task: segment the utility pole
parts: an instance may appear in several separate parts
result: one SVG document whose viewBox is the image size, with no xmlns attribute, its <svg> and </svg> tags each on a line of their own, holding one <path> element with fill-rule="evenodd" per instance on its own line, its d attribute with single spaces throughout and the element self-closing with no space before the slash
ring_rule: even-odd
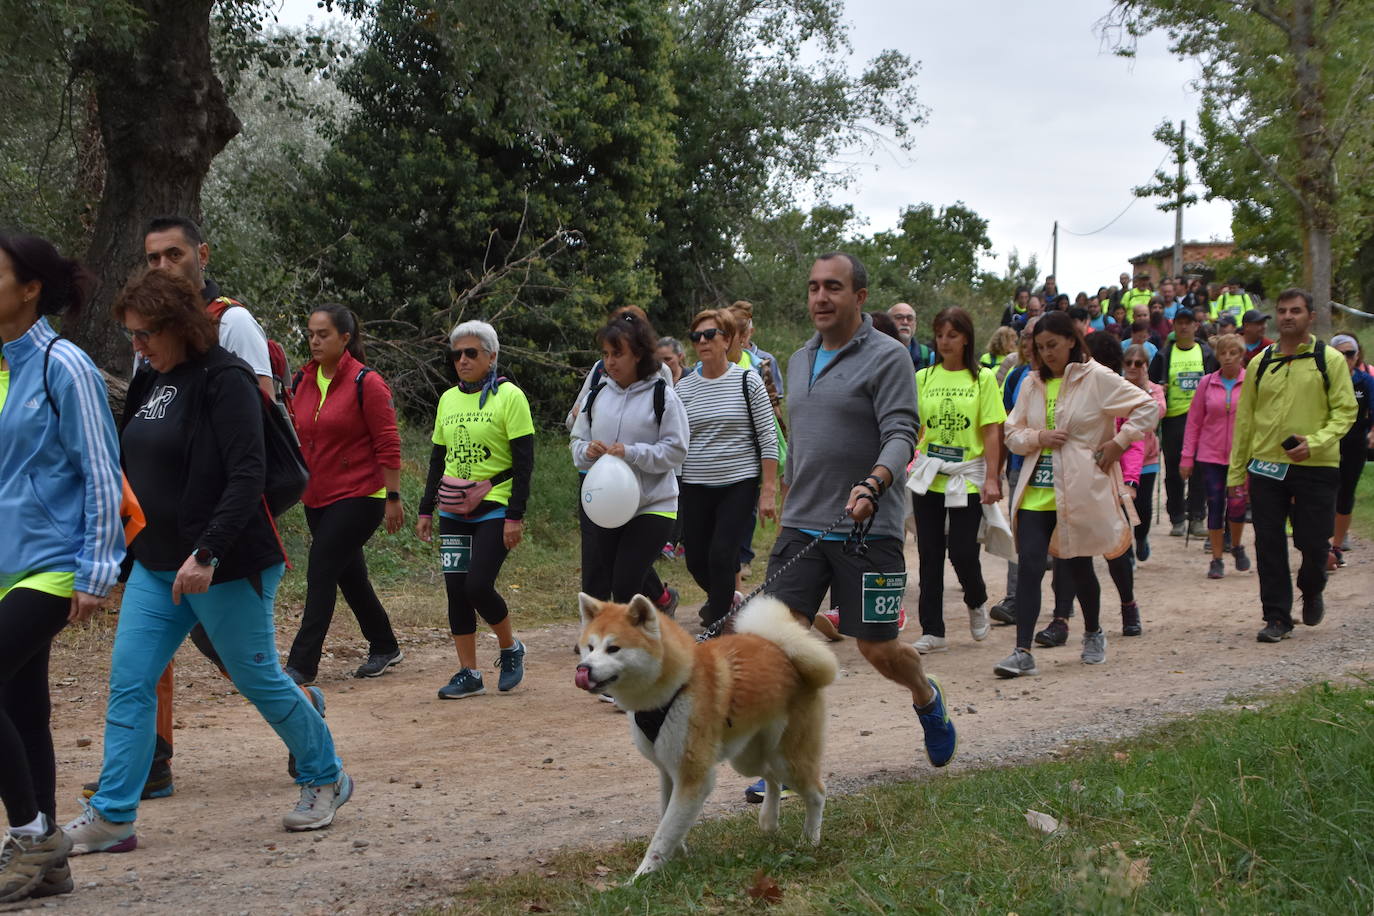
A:
<svg viewBox="0 0 1374 916">
<path fill-rule="evenodd" d="M 1183 220 L 1184 200 L 1187 186 L 1185 169 L 1186 155 L 1185 135 L 1186 131 L 1186 121 L 1181 121 L 1178 140 L 1178 150 L 1176 156 L 1178 172 L 1175 218 L 1175 232 L 1173 258 L 1173 276 L 1180 276 L 1184 275 L 1183 260 Z"/>
<path fill-rule="evenodd" d="M 1059 232 L 1057 219 L 1054 223 L 1052 235 L 1052 263 L 1051 274 L 1057 277 L 1057 261 L 1058 239 Z"/>
</svg>

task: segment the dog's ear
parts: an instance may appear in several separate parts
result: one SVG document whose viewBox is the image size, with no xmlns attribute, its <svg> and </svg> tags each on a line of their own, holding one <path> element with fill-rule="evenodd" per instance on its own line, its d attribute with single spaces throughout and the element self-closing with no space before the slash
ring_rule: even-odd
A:
<svg viewBox="0 0 1374 916">
<path fill-rule="evenodd" d="M 641 594 L 636 594 L 631 600 L 627 608 L 627 615 L 631 624 L 644 629 L 648 635 L 657 637 L 659 630 L 658 612 L 651 600 Z"/>
<path fill-rule="evenodd" d="M 578 599 L 581 618 L 584 627 L 589 626 L 594 619 L 601 610 L 603 606 L 602 602 L 584 593 L 579 592 Z"/>
</svg>

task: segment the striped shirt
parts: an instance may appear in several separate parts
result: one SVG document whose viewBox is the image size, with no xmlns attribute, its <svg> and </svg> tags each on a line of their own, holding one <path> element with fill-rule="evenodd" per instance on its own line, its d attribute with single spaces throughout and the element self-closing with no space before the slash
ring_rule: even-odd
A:
<svg viewBox="0 0 1374 916">
<path fill-rule="evenodd" d="M 682 469 L 682 481 L 696 485 L 725 486 L 762 475 L 759 457 L 776 460 L 778 455 L 776 426 L 765 387 L 757 372 L 731 364 L 722 376 L 709 380 L 697 371 L 683 376 L 676 389 L 685 406 L 690 430 L 689 451 Z M 747 384 L 748 404 L 744 398 L 744 389 Z"/>
</svg>

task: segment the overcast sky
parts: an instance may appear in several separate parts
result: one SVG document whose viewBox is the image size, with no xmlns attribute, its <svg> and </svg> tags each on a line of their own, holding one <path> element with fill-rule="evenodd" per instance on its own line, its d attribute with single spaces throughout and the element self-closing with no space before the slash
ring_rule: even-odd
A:
<svg viewBox="0 0 1374 916">
<path fill-rule="evenodd" d="M 918 95 L 929 111 L 927 123 L 916 131 L 916 148 L 910 155 L 879 152 L 860 167 L 850 188 L 831 196 L 832 202 L 853 204 L 871 231 L 893 227 L 903 206 L 921 202 L 942 206 L 961 200 L 987 220 L 997 260 L 986 266 L 999 270 L 1011 248 L 1040 259 L 1042 277 L 1049 272 L 1053 221 L 1060 222 L 1058 269 L 1061 290 L 1072 292 L 1114 282 L 1131 256 L 1173 244 L 1174 217 L 1142 199 L 1106 230 L 1082 238 L 1068 233 L 1091 233 L 1113 220 L 1132 200 L 1130 188 L 1146 182 L 1167 152 L 1150 135 L 1163 119 L 1196 121 L 1197 96 L 1187 88 L 1195 67 L 1171 57 L 1161 36 L 1147 36 L 1133 62 L 1112 55 L 1094 32 L 1094 24 L 1111 8 L 1108 0 L 845 0 L 856 66 L 892 47 L 921 62 Z M 1230 239 L 1230 207 L 1219 202 L 1198 204 L 1185 212 L 1184 239 Z M 282 24 L 300 25 L 321 15 L 314 0 L 284 0 Z"/>
</svg>

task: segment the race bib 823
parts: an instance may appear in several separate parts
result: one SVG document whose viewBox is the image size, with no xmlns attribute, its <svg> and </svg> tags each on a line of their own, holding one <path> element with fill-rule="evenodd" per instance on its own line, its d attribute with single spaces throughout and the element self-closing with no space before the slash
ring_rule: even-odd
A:
<svg viewBox="0 0 1374 916">
<path fill-rule="evenodd" d="M 896 623 L 902 606 L 907 577 L 906 573 L 864 573 L 862 581 L 862 622 L 866 624 L 879 624 Z"/>
</svg>

